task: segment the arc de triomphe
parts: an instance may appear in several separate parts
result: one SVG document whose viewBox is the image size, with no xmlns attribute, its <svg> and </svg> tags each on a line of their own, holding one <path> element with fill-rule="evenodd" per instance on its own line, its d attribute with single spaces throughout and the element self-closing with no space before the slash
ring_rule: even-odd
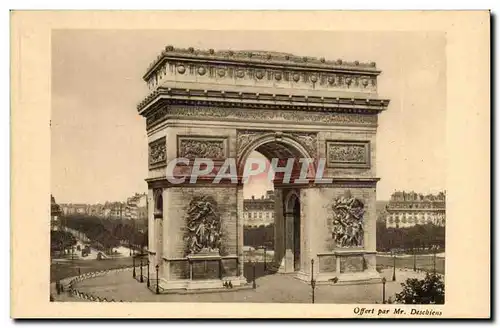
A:
<svg viewBox="0 0 500 328">
<path fill-rule="evenodd" d="M 307 282 L 311 280 L 311 260 L 314 260 L 314 277 L 318 282 L 332 280 L 341 283 L 376 281 L 379 277 L 376 271 L 376 187 L 377 181 L 375 164 L 377 120 L 379 113 L 387 108 L 389 101 L 377 96 L 377 78 L 380 72 L 374 63 L 347 62 L 295 56 L 285 53 L 250 51 L 225 51 L 182 49 L 167 46 L 147 70 L 144 78 L 151 92 L 138 106 L 139 113 L 146 118 L 149 152 L 148 198 L 149 210 L 149 260 L 151 273 L 158 264 L 161 287 L 166 290 L 173 289 L 222 288 L 226 280 L 236 287 L 246 283 L 243 273 L 243 192 L 242 171 L 248 155 L 255 150 L 270 159 L 307 158 L 315 161 L 307 176 L 312 177 L 319 169 L 319 159 L 325 159 L 322 180 L 303 183 L 286 183 L 279 177 L 275 179 L 275 269 L 279 272 L 292 274 Z M 226 179 L 215 185 L 212 173 L 198 178 L 196 183 L 171 183 L 167 177 L 167 166 L 174 158 L 213 158 L 216 170 L 229 158 L 234 158 L 238 166 L 237 183 Z M 191 167 L 187 165 L 181 170 L 189 175 Z"/>
</svg>

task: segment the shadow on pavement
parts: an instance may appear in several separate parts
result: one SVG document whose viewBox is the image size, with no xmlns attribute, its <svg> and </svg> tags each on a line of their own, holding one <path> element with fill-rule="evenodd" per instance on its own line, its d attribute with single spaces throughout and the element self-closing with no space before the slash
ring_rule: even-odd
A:
<svg viewBox="0 0 500 328">
<path fill-rule="evenodd" d="M 269 270 L 270 264 L 271 263 L 266 263 L 266 269 L 264 263 L 265 262 L 256 262 L 255 265 L 255 279 L 257 279 L 264 276 L 275 274 L 276 273 Z M 249 282 L 253 281 L 253 263 L 245 262 L 244 265 L 244 276 L 247 280 Z"/>
</svg>

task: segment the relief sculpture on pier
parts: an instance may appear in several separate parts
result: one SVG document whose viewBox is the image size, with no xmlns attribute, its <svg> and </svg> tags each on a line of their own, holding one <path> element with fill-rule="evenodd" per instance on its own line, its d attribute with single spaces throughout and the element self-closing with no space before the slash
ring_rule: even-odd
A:
<svg viewBox="0 0 500 328">
<path fill-rule="evenodd" d="M 187 226 L 186 241 L 186 251 L 187 255 L 192 255 L 200 253 L 219 253 L 221 240 L 221 222 L 219 214 L 217 210 L 217 203 L 211 196 L 197 196 L 192 199 L 188 207 L 186 221 Z"/>
<path fill-rule="evenodd" d="M 347 193 L 345 196 L 342 196 L 334 200 L 332 207 L 334 215 L 333 220 L 333 226 L 332 237 L 336 244 L 336 246 L 342 248 L 363 246 L 363 218 L 365 210 L 363 202 Z"/>
</svg>

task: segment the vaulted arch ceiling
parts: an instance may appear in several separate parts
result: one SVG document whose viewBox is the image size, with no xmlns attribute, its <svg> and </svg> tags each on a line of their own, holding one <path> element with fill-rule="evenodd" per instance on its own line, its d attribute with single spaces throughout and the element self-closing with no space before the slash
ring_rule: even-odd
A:
<svg viewBox="0 0 500 328">
<path fill-rule="evenodd" d="M 256 150 L 266 157 L 266 158 L 270 160 L 274 158 L 282 159 L 295 158 L 298 160 L 301 156 L 299 151 L 295 149 L 291 146 L 283 143 L 277 142 L 270 142 L 263 145 L 259 146 Z"/>
</svg>

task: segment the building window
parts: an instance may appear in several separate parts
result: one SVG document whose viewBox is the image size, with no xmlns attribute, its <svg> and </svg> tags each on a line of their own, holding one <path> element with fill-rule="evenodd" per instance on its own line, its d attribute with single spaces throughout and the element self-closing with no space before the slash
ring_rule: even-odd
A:
<svg viewBox="0 0 500 328">
<path fill-rule="evenodd" d="M 262 212 L 259 212 L 259 218 L 262 218 Z"/>
</svg>

